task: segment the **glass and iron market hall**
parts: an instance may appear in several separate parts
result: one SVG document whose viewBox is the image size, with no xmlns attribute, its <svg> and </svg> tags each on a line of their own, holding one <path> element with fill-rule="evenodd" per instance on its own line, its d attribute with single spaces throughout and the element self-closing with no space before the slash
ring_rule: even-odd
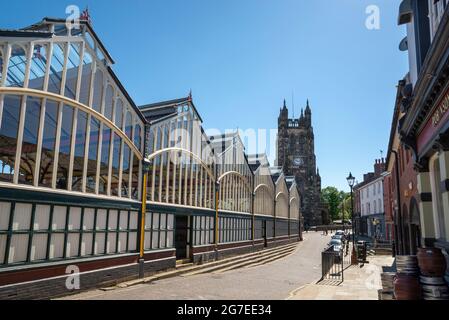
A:
<svg viewBox="0 0 449 320">
<path fill-rule="evenodd" d="M 175 267 L 178 260 L 202 262 L 300 240 L 302 231 L 301 200 L 299 190 L 293 179 L 284 175 L 281 168 L 271 168 L 265 155 L 247 155 L 239 133 L 208 137 L 202 126 L 202 121 L 191 96 L 137 107 L 111 68 L 114 62 L 88 21 L 80 21 L 80 28 L 68 30 L 64 19 L 45 18 L 40 22 L 22 29 L 10 30 L 0 29 L 0 298 L 22 297 L 39 298 L 51 287 L 53 296 L 69 293 L 64 283 L 68 268 L 75 265 L 81 273 L 81 289 L 88 289 L 111 281 L 137 278 L 140 272 L 148 275 L 158 271 Z"/>
</svg>

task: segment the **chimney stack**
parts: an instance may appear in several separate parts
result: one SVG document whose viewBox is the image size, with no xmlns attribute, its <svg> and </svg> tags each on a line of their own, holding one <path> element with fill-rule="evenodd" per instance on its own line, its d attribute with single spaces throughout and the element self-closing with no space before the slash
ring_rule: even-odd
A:
<svg viewBox="0 0 449 320">
<path fill-rule="evenodd" d="M 383 158 L 379 159 L 376 159 L 375 161 L 374 170 L 375 176 L 380 176 L 385 170 L 385 159 Z"/>
</svg>

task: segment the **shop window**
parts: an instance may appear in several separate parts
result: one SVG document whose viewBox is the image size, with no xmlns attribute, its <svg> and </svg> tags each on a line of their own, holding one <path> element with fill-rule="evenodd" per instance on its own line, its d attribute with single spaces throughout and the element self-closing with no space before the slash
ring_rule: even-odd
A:
<svg viewBox="0 0 449 320">
<path fill-rule="evenodd" d="M 158 213 L 153 213 L 152 218 L 152 241 L 151 248 L 154 249 L 159 249 L 159 230 L 160 214 Z"/>
<path fill-rule="evenodd" d="M 82 190 L 84 165 L 84 156 L 86 144 L 86 134 L 88 117 L 87 113 L 80 110 L 78 110 L 77 119 L 77 124 L 75 141 L 74 154 L 73 170 L 72 177 L 72 190 L 81 192 Z"/>
<path fill-rule="evenodd" d="M 40 98 L 28 97 L 26 104 L 26 108 L 23 135 L 22 148 L 19 176 L 19 183 L 31 185 L 34 183 L 38 137 L 40 118 L 42 100 Z"/>
<path fill-rule="evenodd" d="M 49 235 L 48 231 L 50 222 L 50 215 L 51 207 L 48 205 L 36 205 L 34 222 L 33 231 L 34 232 L 32 240 L 31 247 L 30 261 L 34 261 L 45 260 L 47 255 L 47 244 Z"/>
<path fill-rule="evenodd" d="M 106 195 L 107 191 L 109 175 L 108 176 L 109 170 L 109 151 L 111 142 L 112 130 L 104 125 L 103 126 L 102 136 L 101 157 L 99 187 L 99 193 Z"/>
<path fill-rule="evenodd" d="M 59 149 L 57 173 L 56 182 L 56 189 L 62 189 L 67 190 L 67 188 L 70 158 L 71 145 L 74 110 L 71 106 L 65 105 L 63 107 L 62 122 L 60 136 L 60 142 Z"/>
<path fill-rule="evenodd" d="M 81 241 L 80 256 L 88 256 L 92 254 L 93 242 L 94 228 L 95 214 L 96 216 L 95 209 L 85 208 L 83 214 L 83 223 L 82 228 L 83 232 Z"/>
<path fill-rule="evenodd" d="M 65 91 L 64 95 L 69 98 L 74 99 L 76 98 L 76 94 L 78 78 L 79 67 L 81 62 L 80 52 L 81 44 L 79 43 L 71 43 L 69 47 L 69 52 L 67 64 L 66 78 L 65 87 Z"/>
<path fill-rule="evenodd" d="M 32 89 L 43 90 L 47 64 L 48 45 L 44 44 L 35 44 L 30 67 L 30 71 L 29 82 L 28 87 Z"/>
<path fill-rule="evenodd" d="M 97 162 L 98 160 L 97 158 L 99 143 L 100 123 L 95 117 L 91 116 L 90 119 L 90 125 L 89 144 L 87 164 L 86 179 L 86 192 L 91 193 L 95 193 L 96 187 Z"/>
<path fill-rule="evenodd" d="M 98 255 L 106 253 L 105 252 L 107 224 L 107 210 L 105 209 L 98 209 L 97 212 L 95 233 L 94 250 L 94 255 Z"/>
<path fill-rule="evenodd" d="M 65 248 L 66 246 L 66 257 L 75 257 L 79 256 L 79 242 L 80 234 L 79 234 L 81 227 L 80 223 L 81 221 L 81 216 L 82 208 L 72 207 L 71 206 L 68 218 L 68 233 Z"/>
<path fill-rule="evenodd" d="M 18 129 L 22 96 L 5 95 L 4 100 L 0 131 L 0 171 L 1 169 L 0 181 L 13 182 L 16 149 Z"/>
<path fill-rule="evenodd" d="M 63 70 L 64 66 L 65 48 L 66 44 L 61 44 L 53 43 L 53 51 L 50 64 L 50 69 L 48 87 L 48 91 L 56 94 L 60 94 L 61 90 L 61 86 Z"/>
<path fill-rule="evenodd" d="M 92 108 L 98 112 L 101 113 L 101 109 L 103 90 L 103 81 L 104 83 L 103 77 L 103 73 L 97 66 L 97 71 L 96 71 L 94 79 L 93 96 Z"/>
<path fill-rule="evenodd" d="M 8 72 L 5 85 L 8 87 L 23 87 L 24 85 L 26 68 L 27 64 L 27 60 L 26 51 L 24 47 L 17 45 L 12 45 L 11 50 L 11 55 L 9 61 L 8 68 Z"/>
<path fill-rule="evenodd" d="M 49 254 L 48 253 L 49 259 L 54 259 L 63 258 L 64 254 L 64 239 L 65 227 L 67 212 L 67 207 L 59 206 L 54 206 L 53 210 L 52 231 L 50 243 Z"/>
<path fill-rule="evenodd" d="M 109 210 L 108 223 L 108 230 L 106 246 L 106 253 L 115 253 L 117 249 L 117 238 L 118 220 L 120 216 L 117 210 Z"/>
<path fill-rule="evenodd" d="M 80 89 L 79 102 L 85 105 L 89 105 L 89 101 L 90 89 L 92 74 L 93 62 L 91 57 L 89 53 L 85 50 L 83 57 L 83 61 L 82 72 Z"/>
<path fill-rule="evenodd" d="M 129 220 L 131 215 L 127 212 L 121 211 L 120 215 L 119 228 L 120 233 L 119 231 L 117 242 L 117 249 L 116 247 L 117 252 L 126 252 L 127 250 L 127 239 L 128 233 L 123 231 L 128 231 L 130 228 L 130 224 Z"/>
</svg>

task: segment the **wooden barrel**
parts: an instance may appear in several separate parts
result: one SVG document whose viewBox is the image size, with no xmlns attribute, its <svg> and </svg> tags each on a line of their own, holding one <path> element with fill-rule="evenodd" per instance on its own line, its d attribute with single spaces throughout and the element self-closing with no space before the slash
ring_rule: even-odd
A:
<svg viewBox="0 0 449 320">
<path fill-rule="evenodd" d="M 418 258 L 418 262 L 421 274 L 425 276 L 432 277 L 444 277 L 446 269 L 446 260 L 440 249 L 436 248 L 419 248 L 417 256 Z"/>
<path fill-rule="evenodd" d="M 416 276 L 405 274 L 397 273 L 394 283 L 394 295 L 397 300 L 421 300 L 421 286 L 419 280 Z"/>
</svg>

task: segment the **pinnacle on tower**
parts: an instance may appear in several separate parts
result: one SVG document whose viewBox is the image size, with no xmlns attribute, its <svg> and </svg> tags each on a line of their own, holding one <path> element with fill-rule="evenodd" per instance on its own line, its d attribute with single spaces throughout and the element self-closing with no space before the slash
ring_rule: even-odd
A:
<svg viewBox="0 0 449 320">
<path fill-rule="evenodd" d="M 311 109 L 309 104 L 309 100 L 307 98 L 307 103 L 305 113 L 307 114 L 305 115 L 310 114 L 311 114 Z"/>
</svg>

